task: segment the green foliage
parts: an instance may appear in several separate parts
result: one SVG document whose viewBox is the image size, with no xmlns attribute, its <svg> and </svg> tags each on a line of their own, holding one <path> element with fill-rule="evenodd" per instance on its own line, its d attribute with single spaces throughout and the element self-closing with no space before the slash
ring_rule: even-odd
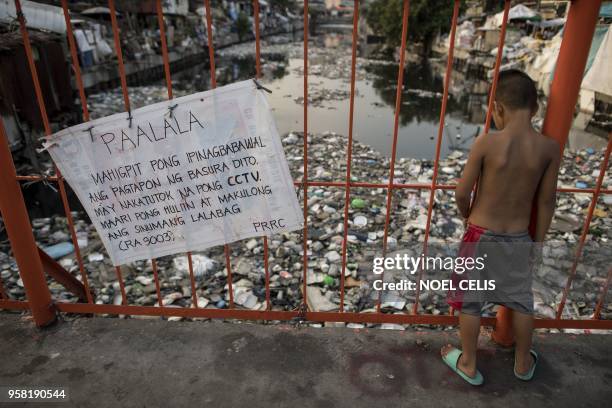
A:
<svg viewBox="0 0 612 408">
<path fill-rule="evenodd" d="M 237 20 L 236 21 L 236 30 L 240 41 L 242 41 L 245 36 L 249 33 L 251 29 L 249 19 L 247 15 L 243 12 L 241 12 L 238 16 Z"/>
<path fill-rule="evenodd" d="M 295 5 L 295 0 L 270 0 L 269 3 L 272 7 L 275 7 L 279 9 L 284 10 L 287 8 L 292 9 Z"/>
<path fill-rule="evenodd" d="M 411 0 L 409 6 L 408 37 L 411 41 L 422 42 L 425 46 L 423 51 L 428 52 L 430 43 L 438 32 L 448 32 L 450 28 L 454 2 L 447 0 Z M 387 44 L 391 46 L 398 46 L 401 42 L 403 7 L 404 0 L 376 0 L 364 11 L 367 22 L 374 32 L 385 37 Z"/>
</svg>

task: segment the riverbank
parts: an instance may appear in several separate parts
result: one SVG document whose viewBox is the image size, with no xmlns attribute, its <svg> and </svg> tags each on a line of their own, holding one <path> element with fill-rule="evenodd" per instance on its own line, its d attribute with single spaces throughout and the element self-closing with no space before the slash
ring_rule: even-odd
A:
<svg viewBox="0 0 612 408">
<path fill-rule="evenodd" d="M 138 59 L 124 62 L 127 81 L 130 86 L 141 86 L 164 78 L 164 63 L 161 55 L 156 54 L 152 55 L 143 55 Z M 88 69 L 83 70 L 82 77 L 84 88 L 89 92 L 95 92 L 120 86 L 120 79 L 116 60 L 92 66 Z M 176 73 L 198 64 L 209 63 L 209 53 L 207 44 L 193 44 L 189 46 L 177 46 L 167 52 L 171 72 Z M 239 44 L 251 43 L 254 41 L 254 36 L 250 33 L 241 38 L 235 33 L 232 32 L 214 39 L 215 52 Z M 303 22 L 294 20 L 273 30 L 265 30 L 261 35 L 261 39 L 295 32 L 303 29 Z M 73 88 L 77 89 L 74 78 L 72 78 Z"/>
</svg>

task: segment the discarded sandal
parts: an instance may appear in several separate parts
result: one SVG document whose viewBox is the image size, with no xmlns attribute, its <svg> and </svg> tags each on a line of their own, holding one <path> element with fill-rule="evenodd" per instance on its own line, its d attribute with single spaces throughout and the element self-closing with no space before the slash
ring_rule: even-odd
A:
<svg viewBox="0 0 612 408">
<path fill-rule="evenodd" d="M 533 357 L 534 360 L 532 365 L 529 371 L 525 374 L 521 374 L 517 373 L 516 368 L 516 359 L 515 357 L 514 372 L 515 377 L 523 381 L 529 381 L 533 378 L 538 360 L 538 356 L 536 352 L 532 349 L 531 348 L 530 353 Z"/>
<path fill-rule="evenodd" d="M 460 357 L 462 353 L 459 349 L 455 348 L 442 357 L 443 361 L 456 373 L 467 382 L 472 385 L 477 386 L 484 384 L 484 379 L 481 373 L 477 369 L 475 377 L 470 377 L 459 369 L 457 366 Z"/>
</svg>

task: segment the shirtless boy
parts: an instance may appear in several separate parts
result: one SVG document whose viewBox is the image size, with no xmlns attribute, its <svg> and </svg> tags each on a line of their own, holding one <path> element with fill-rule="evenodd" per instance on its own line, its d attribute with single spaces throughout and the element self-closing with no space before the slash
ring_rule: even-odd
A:
<svg viewBox="0 0 612 408">
<path fill-rule="evenodd" d="M 556 202 L 557 173 L 560 161 L 560 147 L 556 141 L 537 132 L 531 125 L 531 120 L 537 110 L 537 91 L 534 83 L 529 76 L 518 70 L 505 70 L 499 74 L 492 115 L 498 132 L 480 136 L 474 142 L 461 180 L 457 186 L 455 196 L 459 211 L 467 221 L 467 228 L 462 243 L 477 242 L 486 237 L 511 245 L 526 244 L 533 242 L 542 242 L 550 225 Z M 480 325 L 480 314 L 484 304 L 455 302 L 449 297 L 449 303 L 461 311 L 459 319 L 462 350 L 447 345 L 441 349 L 442 358 L 448 366 L 471 385 L 481 385 L 484 380 L 477 368 L 476 352 Z M 531 349 L 533 325 L 533 295 L 531 291 L 531 271 L 525 270 L 521 276 L 506 274 L 505 279 L 516 279 L 528 283 L 522 298 L 527 300 L 515 302 L 494 302 L 512 308 L 514 334 L 516 342 L 514 372 L 516 377 L 523 380 L 531 380 L 537 361 L 537 354 Z M 529 237 L 528 230 L 534 201 L 537 212 L 534 237 Z M 477 195 L 471 209 L 470 202 L 473 186 L 478 183 Z M 504 274 L 503 267 L 491 272 Z"/>
</svg>

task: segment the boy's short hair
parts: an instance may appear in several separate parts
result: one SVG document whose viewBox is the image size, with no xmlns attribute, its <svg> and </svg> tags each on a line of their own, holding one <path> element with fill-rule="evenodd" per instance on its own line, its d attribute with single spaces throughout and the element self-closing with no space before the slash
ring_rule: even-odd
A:
<svg viewBox="0 0 612 408">
<path fill-rule="evenodd" d="M 537 91 L 535 83 L 526 73 L 516 69 L 509 69 L 500 72 L 496 89 L 495 100 L 512 110 L 521 109 L 529 109 L 534 112 L 537 108 Z"/>
</svg>

